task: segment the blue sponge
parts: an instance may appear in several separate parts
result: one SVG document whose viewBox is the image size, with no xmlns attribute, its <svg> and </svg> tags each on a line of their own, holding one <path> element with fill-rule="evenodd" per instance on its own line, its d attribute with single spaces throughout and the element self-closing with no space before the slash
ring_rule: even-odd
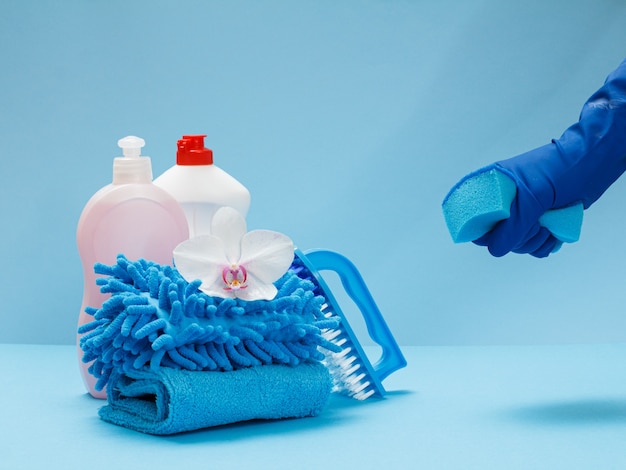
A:
<svg viewBox="0 0 626 470">
<path fill-rule="evenodd" d="M 539 221 L 541 225 L 549 229 L 552 234 L 560 241 L 568 243 L 572 243 L 579 240 L 583 217 L 584 208 L 582 202 L 575 205 L 560 209 L 547 211 L 540 217 Z"/>
<path fill-rule="evenodd" d="M 510 217 L 510 205 L 516 194 L 516 185 L 510 178 L 495 169 L 485 171 L 480 170 L 467 176 L 452 189 L 443 202 L 443 212 L 448 229 L 455 243 L 469 242 L 477 239 L 489 231 L 497 222 Z"/>
<path fill-rule="evenodd" d="M 455 243 L 469 242 L 477 239 L 491 230 L 497 222 L 510 217 L 510 206 L 516 194 L 516 185 L 512 179 L 496 169 L 480 169 L 468 175 L 453 187 L 444 200 L 443 205 L 444 217 L 449 231 Z M 560 242 L 573 243 L 579 239 L 583 216 L 583 204 L 576 205 L 560 209 L 550 210 L 543 214 L 539 220 L 540 224 L 548 229 Z"/>
</svg>

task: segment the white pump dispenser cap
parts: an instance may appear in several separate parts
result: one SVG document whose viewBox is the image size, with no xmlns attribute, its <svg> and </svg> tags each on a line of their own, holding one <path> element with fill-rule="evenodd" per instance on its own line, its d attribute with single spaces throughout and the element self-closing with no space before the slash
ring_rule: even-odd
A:
<svg viewBox="0 0 626 470">
<path fill-rule="evenodd" d="M 114 159 L 113 172 L 113 184 L 148 183 L 152 183 L 152 169 L 150 157 L 146 156 L 141 156 L 141 149 L 145 144 L 144 140 L 135 136 L 128 136 L 118 140 L 118 146 L 123 150 L 123 157 L 117 157 Z"/>
</svg>

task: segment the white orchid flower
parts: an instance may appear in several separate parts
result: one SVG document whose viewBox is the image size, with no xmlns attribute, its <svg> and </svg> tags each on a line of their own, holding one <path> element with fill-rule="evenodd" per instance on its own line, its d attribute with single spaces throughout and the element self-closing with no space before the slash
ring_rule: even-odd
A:
<svg viewBox="0 0 626 470">
<path fill-rule="evenodd" d="M 223 207 L 216 212 L 212 220 L 211 235 L 204 235 L 193 238 L 179 244 L 174 250 L 173 254 L 175 266 L 184 279 L 190 282 L 199 279 L 202 283 L 198 289 L 211 296 L 238 298 L 245 300 L 271 300 L 276 296 L 277 290 L 273 283 L 286 273 L 294 258 L 294 245 L 290 238 L 280 233 L 267 230 L 255 230 L 248 233 L 244 217 L 235 208 Z"/>
</svg>

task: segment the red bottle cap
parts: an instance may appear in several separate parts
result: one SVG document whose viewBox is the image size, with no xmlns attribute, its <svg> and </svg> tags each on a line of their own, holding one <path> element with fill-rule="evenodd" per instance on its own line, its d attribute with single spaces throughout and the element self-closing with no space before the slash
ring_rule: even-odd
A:
<svg viewBox="0 0 626 470">
<path fill-rule="evenodd" d="M 213 155 L 211 150 L 204 147 L 204 139 L 207 135 L 184 135 L 177 143 L 176 163 L 179 165 L 209 165 L 213 164 Z"/>
</svg>

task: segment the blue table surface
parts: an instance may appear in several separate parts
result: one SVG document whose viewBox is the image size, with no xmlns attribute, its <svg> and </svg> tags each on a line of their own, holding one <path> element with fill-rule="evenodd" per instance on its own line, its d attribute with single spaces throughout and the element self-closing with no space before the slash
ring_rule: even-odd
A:
<svg viewBox="0 0 626 470">
<path fill-rule="evenodd" d="M 626 344 L 535 346 L 445 347 L 403 347 L 409 366 L 390 376 L 384 383 L 389 393 L 385 399 L 362 402 L 334 395 L 321 416 L 306 419 L 243 423 L 167 437 L 145 435 L 100 421 L 96 412 L 103 402 L 86 395 L 78 373 L 75 350 L 70 346 L 4 344 L 0 346 L 0 422 L 3 428 L 0 443 L 0 468 L 15 469 L 62 468 L 66 469 L 133 468 L 206 468 L 305 469 L 309 468 L 462 469 L 578 469 L 626 468 Z"/>
</svg>

